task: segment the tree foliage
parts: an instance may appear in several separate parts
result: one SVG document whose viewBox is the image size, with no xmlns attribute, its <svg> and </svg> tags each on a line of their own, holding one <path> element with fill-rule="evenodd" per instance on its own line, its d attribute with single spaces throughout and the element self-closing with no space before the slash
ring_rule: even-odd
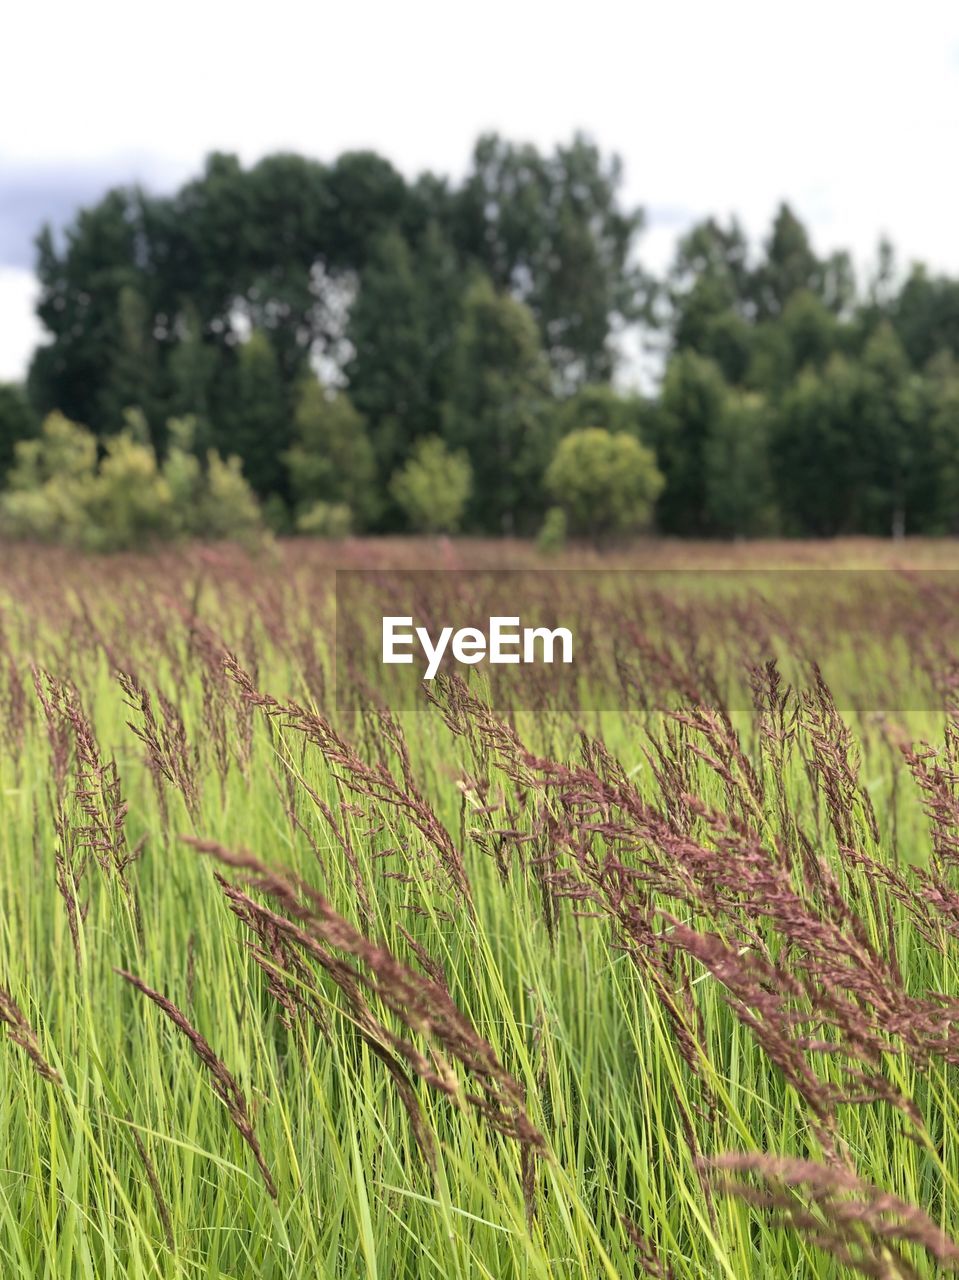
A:
<svg viewBox="0 0 959 1280">
<path fill-rule="evenodd" d="M 473 528 L 492 533 L 513 533 L 528 530 L 542 506 L 541 478 L 551 452 L 554 420 L 549 390 L 549 374 L 533 315 L 524 304 L 495 289 L 488 279 L 479 277 L 468 292 L 454 343 L 452 384 L 445 408 L 443 434 L 451 449 L 463 449 L 472 463 L 474 481 L 468 521 Z"/>
<path fill-rule="evenodd" d="M 317 379 L 310 377 L 302 382 L 294 414 L 294 443 L 284 456 L 296 505 L 301 514 L 319 503 L 345 506 L 353 520 L 366 526 L 376 517 L 376 462 L 363 419 L 345 392 L 331 394 Z"/>
<path fill-rule="evenodd" d="M 472 485 L 471 467 L 463 451 L 451 452 L 439 437 L 428 437 L 418 442 L 408 460 L 391 481 L 392 494 L 412 530 L 424 533 L 453 532 L 459 528 Z"/>
<path fill-rule="evenodd" d="M 412 250 L 401 234 L 395 230 L 385 233 L 372 248 L 370 259 L 360 276 L 359 294 L 351 311 L 348 336 L 355 353 L 346 367 L 352 401 L 371 425 L 380 473 L 389 476 L 417 439 L 439 430 L 438 407 L 431 381 L 431 371 L 437 334 L 431 332 L 429 305 L 430 282 L 419 274 Z"/>
<path fill-rule="evenodd" d="M 617 157 L 603 158 L 597 147 L 581 134 L 548 157 L 529 144 L 519 146 L 491 133 L 477 141 L 472 170 L 460 195 L 458 215 L 465 232 L 466 248 L 482 265 L 496 287 L 511 292 L 530 307 L 540 327 L 541 340 L 558 378 L 569 387 L 608 377 L 613 369 L 610 334 L 617 320 L 635 314 L 643 301 L 645 279 L 630 258 L 632 245 L 644 222 L 641 211 L 621 209 L 618 196 L 623 174 Z"/>
<path fill-rule="evenodd" d="M 901 274 L 892 245 L 883 241 L 861 291 L 846 252 L 819 253 L 796 210 L 783 202 L 761 244 L 752 245 L 738 221 L 707 217 L 683 232 L 664 280 L 651 282 L 637 255 L 644 214 L 624 201 L 620 163 L 581 134 L 550 150 L 488 134 L 478 140 L 465 176 L 456 183 L 427 172 L 409 179 L 374 151 L 347 152 L 327 162 L 282 152 L 245 166 L 235 155 L 213 153 L 197 176 L 167 195 L 121 187 L 79 212 L 60 234 L 44 227 L 37 236 L 38 314 L 45 329 L 23 392 L 0 386 L 0 466 L 24 521 L 71 539 L 77 494 L 94 482 L 101 492 L 118 475 L 143 489 L 143 512 L 117 494 L 99 508 L 129 542 L 150 536 L 148 511 L 159 505 L 174 535 L 225 528 L 214 487 L 237 502 L 239 528 L 260 521 L 247 479 L 276 530 L 388 532 L 424 522 L 397 478 L 425 457 L 440 474 L 434 439 L 468 460 L 472 483 L 455 522 L 471 532 L 528 534 L 539 528 L 550 499 L 544 479 L 560 441 L 588 426 L 651 446 L 664 481 L 653 514 L 661 532 L 698 536 L 942 532 L 959 530 L 959 482 L 956 478 L 959 282 L 916 265 Z M 655 391 L 627 392 L 616 339 L 624 327 L 639 325 L 645 348 L 661 352 Z M 49 460 L 73 447 L 87 459 L 79 479 Z M 58 498 L 24 477 L 53 466 L 64 492 Z M 63 428 L 65 420 L 90 424 L 82 443 Z"/>
<path fill-rule="evenodd" d="M 587 427 L 569 434 L 561 441 L 546 473 L 545 482 L 547 490 L 567 515 L 571 526 L 578 532 L 595 538 L 642 528 L 650 522 L 654 503 L 663 486 L 663 479 L 656 467 L 654 454 L 633 437 L 622 432 L 612 433 L 599 427 Z"/>
<path fill-rule="evenodd" d="M 259 509 L 236 457 L 224 461 L 215 451 L 208 452 L 205 469 L 189 450 L 193 425 L 188 420 L 169 424 L 173 444 L 162 467 L 151 444 L 141 439 L 135 422 L 108 439 L 101 454 L 93 433 L 56 412 L 46 418 L 37 439 L 18 442 L 8 490 L 0 497 L 0 532 L 4 537 L 61 543 L 99 552 L 133 548 L 178 535 L 241 540 L 260 533 Z"/>
<path fill-rule="evenodd" d="M 665 480 L 658 511 L 661 526 L 666 532 L 703 535 L 711 532 L 707 487 L 706 465 L 709 443 L 719 429 L 725 412 L 728 388 L 716 363 L 691 351 L 676 355 L 666 370 L 656 427 L 655 446 Z"/>
<path fill-rule="evenodd" d="M 1 485 L 14 460 L 16 442 L 29 440 L 37 434 L 38 422 L 24 389 L 16 384 L 0 383 L 0 483 Z"/>
</svg>

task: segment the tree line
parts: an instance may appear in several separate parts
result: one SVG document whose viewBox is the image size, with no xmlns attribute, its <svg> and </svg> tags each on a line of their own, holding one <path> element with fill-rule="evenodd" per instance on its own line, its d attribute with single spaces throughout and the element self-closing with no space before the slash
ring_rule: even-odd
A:
<svg viewBox="0 0 959 1280">
<path fill-rule="evenodd" d="M 704 220 L 681 238 L 669 270 L 657 280 L 640 266 L 644 211 L 624 205 L 620 164 L 581 135 L 548 153 L 492 135 L 479 139 L 466 176 L 457 183 L 426 173 L 410 181 L 375 152 L 347 152 L 329 164 L 291 154 L 272 155 L 247 168 L 234 155 L 212 154 L 201 175 L 169 196 L 118 188 L 79 213 L 60 236 L 45 227 L 37 237 L 38 313 L 45 331 L 23 387 L 0 387 L 0 530 L 44 538 L 105 519 L 104 495 L 113 484 L 116 507 L 133 476 L 149 497 L 114 542 L 184 530 L 210 536 L 232 531 L 211 493 L 219 486 L 248 518 L 257 504 L 272 528 L 327 533 L 454 529 L 486 534 L 602 535 L 650 524 L 664 533 L 695 536 L 944 533 L 959 531 L 959 281 L 900 266 L 885 242 L 866 280 L 858 282 L 848 253 L 818 257 L 799 218 L 782 204 L 762 245 L 752 246 L 736 221 Z M 624 392 L 616 386 L 618 336 L 636 328 L 658 353 L 664 371 L 655 395 Z M 72 507 L 63 514 L 70 467 L 80 460 Z"/>
</svg>

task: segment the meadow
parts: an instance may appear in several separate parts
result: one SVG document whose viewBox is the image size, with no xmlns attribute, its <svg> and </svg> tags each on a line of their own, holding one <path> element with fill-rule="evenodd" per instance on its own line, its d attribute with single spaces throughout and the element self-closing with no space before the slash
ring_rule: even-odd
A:
<svg viewBox="0 0 959 1280">
<path fill-rule="evenodd" d="M 327 545 L 299 540 L 254 554 L 229 545 L 102 557 L 18 545 L 0 557 L 0 1271 L 23 1280 L 534 1278 L 935 1277 L 959 1264 L 959 579 L 959 552 L 948 543 L 649 545 L 603 556 L 588 550 L 545 561 L 524 544 L 379 541 Z M 439 568 L 432 590 L 461 591 L 457 569 L 581 570 L 544 579 L 543 597 L 616 642 L 559 689 L 526 668 L 512 694 L 455 671 L 401 699 L 335 647 L 335 567 L 371 570 L 386 585 L 401 568 Z M 657 574 L 652 591 L 606 573 L 640 569 Z M 734 603 L 719 591 L 728 568 L 746 576 Z M 580 584 L 557 604 L 555 582 Z"/>
</svg>

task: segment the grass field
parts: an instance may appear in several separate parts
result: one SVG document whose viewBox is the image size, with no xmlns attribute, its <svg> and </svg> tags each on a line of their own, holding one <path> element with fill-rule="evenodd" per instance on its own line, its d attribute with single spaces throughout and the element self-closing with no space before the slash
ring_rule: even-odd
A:
<svg viewBox="0 0 959 1280">
<path fill-rule="evenodd" d="M 100 560 L 17 547 L 0 557 L 0 1275 L 29 1280 L 488 1277 L 933 1277 L 959 1263 L 959 706 L 957 549 L 950 544 L 773 544 L 723 548 L 655 544 L 603 557 L 586 551 L 545 563 L 520 544 L 288 543 L 255 558 L 229 546 Z M 666 584 L 643 604 L 611 592 L 568 601 L 576 617 L 598 616 L 623 640 L 610 670 L 585 668 L 576 690 L 488 707 L 482 678 L 444 677 L 412 705 L 389 707 L 333 660 L 333 569 L 502 566 L 659 570 Z M 828 600 L 818 588 L 790 617 L 751 595 L 734 608 L 668 583 L 681 568 L 773 570 L 879 569 Z M 855 615 L 859 636 L 841 635 L 840 616 Z"/>
</svg>

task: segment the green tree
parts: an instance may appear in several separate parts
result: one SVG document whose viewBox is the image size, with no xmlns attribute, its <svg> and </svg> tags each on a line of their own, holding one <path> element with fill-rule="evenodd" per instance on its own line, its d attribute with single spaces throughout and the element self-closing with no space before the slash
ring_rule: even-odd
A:
<svg viewBox="0 0 959 1280">
<path fill-rule="evenodd" d="M 315 355 L 342 361 L 345 324 L 357 274 L 369 259 L 374 241 L 390 228 L 414 224 L 423 201 L 412 202 L 404 179 L 386 160 L 371 153 L 345 153 L 331 166 L 293 154 L 271 154 L 246 170 L 236 156 L 216 152 L 207 159 L 203 172 L 170 196 L 150 197 L 135 189 L 114 191 L 76 215 L 59 244 L 47 228 L 38 239 L 37 272 L 41 287 L 38 312 L 50 339 L 36 353 L 30 375 L 30 395 L 42 412 L 59 405 L 82 420 L 111 427 L 127 404 L 140 404 L 154 423 L 169 414 L 195 411 L 204 419 L 208 406 L 188 405 L 176 398 L 168 376 L 168 361 L 183 338 L 183 319 L 227 358 L 251 329 L 268 334 L 281 380 L 288 394 Z M 137 313 L 121 296 L 126 289 L 139 297 Z M 140 363 L 137 347 L 149 357 Z"/>
<path fill-rule="evenodd" d="M 116 333 L 96 419 L 100 434 L 107 434 L 120 428 L 126 409 L 139 408 L 150 423 L 156 422 L 162 405 L 157 347 L 152 331 L 152 316 L 141 293 L 131 285 L 123 285 L 117 297 Z M 162 444 L 162 439 L 154 438 L 153 443 L 159 448 Z"/>
<path fill-rule="evenodd" d="M 669 272 L 671 300 L 681 319 L 685 314 L 684 301 L 699 282 L 709 282 L 721 291 L 720 311 L 730 307 L 744 308 L 750 297 L 751 273 L 748 263 L 748 242 L 741 226 L 734 217 L 726 228 L 713 218 L 708 218 L 694 226 L 681 237 Z"/>
<path fill-rule="evenodd" d="M 470 492 L 472 481 L 470 463 L 464 451 L 451 452 L 439 437 L 428 437 L 417 442 L 409 459 L 394 475 L 390 484 L 392 495 L 414 531 L 427 533 L 452 532 L 459 528 Z"/>
<path fill-rule="evenodd" d="M 718 433 L 726 407 L 728 389 L 717 364 L 692 352 L 681 352 L 670 361 L 665 374 L 653 442 L 665 482 L 657 509 L 657 519 L 662 529 L 668 533 L 702 535 L 710 533 L 710 508 L 707 500 L 705 455 L 708 441 Z"/>
<path fill-rule="evenodd" d="M 384 234 L 377 242 L 361 276 L 359 293 L 350 315 L 348 335 L 355 352 L 346 369 L 352 402 L 369 423 L 381 475 L 389 475 L 417 438 L 438 430 L 437 406 L 431 398 L 431 340 L 425 306 L 425 292 L 415 270 L 413 256 L 405 239 L 395 230 Z"/>
<path fill-rule="evenodd" d="M 751 329 L 747 316 L 751 311 L 751 274 L 747 263 L 748 247 L 744 232 L 734 219 L 727 229 L 711 218 L 695 226 L 681 239 L 667 278 L 666 289 L 670 307 L 673 351 L 693 350 L 716 361 L 728 381 L 737 385 L 744 380 L 751 353 Z"/>
<path fill-rule="evenodd" d="M 722 536 L 765 537 L 776 532 L 778 522 L 769 456 L 771 413 L 767 402 L 757 393 L 734 393 L 727 397 L 720 415 L 706 439 L 703 451 L 705 501 L 708 528 Z"/>
<path fill-rule="evenodd" d="M 473 469 L 474 485 L 468 523 L 477 528 L 496 533 L 514 533 L 531 527 L 542 508 L 541 477 L 551 454 L 554 416 L 549 397 L 549 376 L 534 320 L 527 307 L 506 295 L 496 292 L 488 280 L 479 278 L 465 297 L 463 317 L 456 334 L 451 391 L 444 412 L 444 436 L 451 449 L 465 449 Z"/>
<path fill-rule="evenodd" d="M 317 379 L 310 377 L 301 384 L 294 415 L 294 444 L 284 453 L 292 494 L 300 512 L 313 507 L 318 502 L 346 505 L 355 520 L 364 525 L 376 518 L 378 506 L 376 463 L 363 416 L 358 412 L 345 392 L 331 394 Z"/>
<path fill-rule="evenodd" d="M 633 244 L 644 222 L 641 210 L 621 208 L 619 196 L 623 175 L 618 157 L 605 158 L 594 144 L 580 134 L 547 157 L 530 145 L 516 145 L 492 133 L 479 139 L 474 152 L 472 170 L 456 200 L 457 242 L 482 266 L 498 289 L 507 290 L 530 307 L 539 325 L 542 343 L 560 383 L 569 388 L 610 377 L 614 361 L 609 337 L 620 318 L 634 318 L 648 283 L 632 258 Z"/>
<path fill-rule="evenodd" d="M 453 341 L 460 315 L 464 281 L 457 254 L 437 222 L 429 220 L 414 244 L 395 229 L 381 235 L 372 247 L 369 259 L 360 274 L 359 293 L 351 309 L 346 335 L 354 353 L 345 366 L 351 398 L 366 419 L 381 476 L 384 482 L 420 437 L 441 431 L 441 409 L 451 385 Z"/>
<path fill-rule="evenodd" d="M 391 228 L 403 228 L 408 213 L 409 195 L 405 180 L 390 161 L 370 150 L 343 152 L 328 171 L 327 183 L 329 207 L 328 255 L 331 261 L 354 270 L 362 270 L 377 242 Z"/>
<path fill-rule="evenodd" d="M 812 249 L 806 229 L 787 204 L 783 203 L 778 209 L 765 249 L 764 259 L 754 274 L 752 284 L 753 295 L 760 319 L 782 315 L 792 295 L 804 289 L 821 296 L 823 285 L 823 268 Z"/>
<path fill-rule="evenodd" d="M 781 315 L 754 325 L 746 385 L 774 400 L 781 398 L 800 372 L 808 366 L 822 369 L 831 355 L 843 347 L 843 327 L 819 297 L 806 288 L 801 288 L 791 295 Z"/>
<path fill-rule="evenodd" d="M 866 466 L 863 524 L 864 531 L 901 536 L 906 532 L 907 521 L 922 515 L 911 510 L 911 500 L 919 461 L 918 454 L 921 442 L 917 429 L 920 404 L 919 390 L 901 343 L 889 321 L 884 321 L 868 341 L 862 357 L 863 392 L 861 413 L 857 422 L 850 425 L 850 433 L 860 438 Z"/>
<path fill-rule="evenodd" d="M 808 365 L 822 368 L 840 345 L 840 324 L 823 301 L 807 289 L 800 289 L 791 296 L 784 309 L 780 323 L 785 337 L 789 345 L 792 371 L 796 374 Z"/>
<path fill-rule="evenodd" d="M 213 419 L 215 411 L 218 376 L 222 374 L 224 355 L 213 342 L 205 340 L 202 324 L 195 306 L 188 303 L 179 316 L 177 339 L 169 355 L 168 372 L 170 387 L 169 408 L 174 417 L 190 417 L 193 422 L 192 433 L 198 447 L 211 447 L 214 439 Z"/>
<path fill-rule="evenodd" d="M 954 356 L 959 357 L 959 281 L 940 276 L 931 276 L 925 267 L 916 264 L 912 269 L 901 290 L 889 307 L 893 324 L 913 367 L 921 368 L 942 350 L 950 351 Z"/>
<path fill-rule="evenodd" d="M 798 372 L 794 364 L 794 355 L 787 331 L 781 319 L 763 321 L 752 326 L 749 361 L 744 383 L 746 388 L 760 393 L 777 402 L 793 382 Z"/>
<path fill-rule="evenodd" d="M 38 431 L 38 423 L 24 389 L 17 384 L 0 383 L 0 486 L 14 461 L 15 446 L 19 442 L 34 438 Z"/>
<path fill-rule="evenodd" d="M 43 227 L 37 238 L 36 270 L 39 286 L 37 313 L 51 340 L 36 349 L 27 380 L 31 399 L 41 414 L 57 409 L 77 420 L 94 423 L 99 420 L 117 352 L 122 348 L 120 295 L 126 287 L 144 296 L 148 290 L 138 247 L 142 232 L 145 197 L 135 189 L 120 189 L 109 192 L 97 205 L 80 211 L 66 233 L 62 248 L 57 247 L 50 227 Z"/>
<path fill-rule="evenodd" d="M 919 532 L 935 535 L 959 533 L 959 361 L 945 350 L 931 361 L 918 387 L 918 418 L 922 425 L 922 431 L 917 433 L 912 492 L 913 526 Z"/>
<path fill-rule="evenodd" d="M 545 488 L 566 513 L 574 530 L 596 538 L 641 528 L 649 522 L 655 501 L 663 487 L 663 479 L 656 466 L 654 454 L 629 434 L 592 427 L 571 432 L 560 442 L 545 475 Z"/>
<path fill-rule="evenodd" d="M 838 317 L 846 318 L 850 316 L 855 305 L 857 296 L 857 288 L 855 272 L 850 254 L 843 250 L 832 254 L 821 264 L 820 277 L 820 297 L 831 313 Z"/>
<path fill-rule="evenodd" d="M 323 248 L 331 236 L 328 168 L 317 161 L 284 153 L 267 156 L 246 171 L 236 156 L 216 152 L 208 157 L 203 173 L 165 201 L 152 203 L 147 229 L 159 308 L 169 316 L 187 315 L 207 340 L 228 352 L 250 329 L 267 332 L 283 381 L 289 385 L 301 374 L 313 350 L 323 347 L 337 327 L 339 277 L 328 266 Z"/>
<path fill-rule="evenodd" d="M 822 371 L 808 367 L 786 393 L 775 417 L 770 455 L 777 495 L 786 531 L 793 534 L 828 536 L 865 530 L 869 506 L 868 456 L 862 448 L 857 425 L 863 421 L 866 390 L 860 366 L 836 354 Z"/>
<path fill-rule="evenodd" d="M 221 453 L 237 455 L 257 494 L 285 493 L 286 481 L 282 459 L 292 440 L 292 416 L 286 390 L 269 337 L 263 331 L 254 331 L 239 349 L 233 380 L 231 402 L 218 418 L 216 441 Z"/>
<path fill-rule="evenodd" d="M 712 316 L 705 321 L 701 339 L 695 348 L 701 355 L 713 360 L 720 370 L 725 380 L 732 385 L 743 385 L 747 382 L 756 357 L 757 335 L 760 326 L 755 326 L 734 309 L 728 309 Z"/>
<path fill-rule="evenodd" d="M 588 426 L 600 427 L 611 432 L 626 432 L 638 437 L 642 435 L 644 423 L 649 415 L 646 401 L 641 395 L 620 392 L 608 384 L 588 384 L 558 404 L 556 412 L 556 428 L 559 436 L 564 436 L 575 430 Z"/>
</svg>

